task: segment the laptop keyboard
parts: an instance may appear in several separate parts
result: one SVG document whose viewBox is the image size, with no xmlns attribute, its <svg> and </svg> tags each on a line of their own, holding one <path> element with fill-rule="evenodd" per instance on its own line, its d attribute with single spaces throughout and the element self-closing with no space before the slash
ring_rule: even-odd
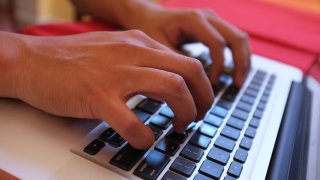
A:
<svg viewBox="0 0 320 180">
<path fill-rule="evenodd" d="M 141 121 L 151 128 L 157 141 L 151 149 L 147 150 L 138 150 L 129 145 L 125 140 L 110 127 L 106 129 L 84 148 L 83 152 L 90 156 L 94 156 L 107 146 L 113 147 L 118 149 L 108 163 L 121 171 L 130 171 L 135 176 L 145 179 L 162 179 L 166 180 L 177 179 L 187 179 L 191 177 L 196 180 L 213 179 L 234 179 L 239 178 L 246 162 L 259 127 L 269 97 L 276 78 L 274 75 L 269 75 L 263 71 L 257 71 L 251 70 L 250 75 L 242 89 L 238 89 L 230 85 L 231 77 L 228 75 L 223 75 L 219 84 L 214 89 L 217 101 L 209 111 L 203 121 L 191 123 L 184 133 L 179 133 L 175 132 L 171 124 L 171 120 L 174 115 L 170 108 L 165 103 L 146 98 L 132 110 L 138 116 Z"/>
</svg>

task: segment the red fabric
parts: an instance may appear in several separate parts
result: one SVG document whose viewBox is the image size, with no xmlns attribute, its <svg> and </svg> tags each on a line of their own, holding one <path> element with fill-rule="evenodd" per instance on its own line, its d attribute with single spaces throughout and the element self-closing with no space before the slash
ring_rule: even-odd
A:
<svg viewBox="0 0 320 180">
<path fill-rule="evenodd" d="M 104 23 L 97 21 L 83 21 L 85 22 L 69 23 L 60 23 L 52 24 L 36 25 L 28 27 L 22 30 L 21 29 L 21 33 L 25 34 L 41 36 L 56 36 L 67 35 L 76 34 L 94 31 L 99 31 L 114 30 L 117 28 L 108 25 Z"/>
<path fill-rule="evenodd" d="M 311 68 L 309 72 L 309 74 L 317 79 L 318 82 L 320 82 L 320 56 L 319 56 L 317 61 L 318 62 L 314 64 Z"/>
</svg>

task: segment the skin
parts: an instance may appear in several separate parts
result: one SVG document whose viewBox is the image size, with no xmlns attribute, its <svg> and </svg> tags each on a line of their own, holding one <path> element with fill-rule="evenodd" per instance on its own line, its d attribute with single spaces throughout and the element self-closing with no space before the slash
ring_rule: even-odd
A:
<svg viewBox="0 0 320 180">
<path fill-rule="evenodd" d="M 105 120 L 124 138 L 134 147 L 141 149 L 150 147 L 155 140 L 151 129 L 144 125 L 125 104 L 128 99 L 137 94 L 142 94 L 155 99 L 166 101 L 174 112 L 175 116 L 172 121 L 175 129 L 180 132 L 184 130 L 189 123 L 196 119 L 202 119 L 215 98 L 210 84 L 216 83 L 223 68 L 223 49 L 226 45 L 231 48 L 235 62 L 234 83 L 239 87 L 242 83 L 250 64 L 250 51 L 246 34 L 225 22 L 209 10 L 195 10 L 183 9 L 173 10 L 163 8 L 148 1 L 138 0 L 73 0 L 77 8 L 109 23 L 115 24 L 124 29 L 136 29 L 127 31 L 109 32 L 96 32 L 60 37 L 37 37 L 0 32 L 0 71 L 2 75 L 0 79 L 0 97 L 17 98 L 35 107 L 56 115 L 70 117 L 100 119 Z M 209 47 L 214 61 L 213 70 L 208 78 L 198 60 L 178 54 L 176 48 L 189 40 L 202 42 Z"/>
</svg>

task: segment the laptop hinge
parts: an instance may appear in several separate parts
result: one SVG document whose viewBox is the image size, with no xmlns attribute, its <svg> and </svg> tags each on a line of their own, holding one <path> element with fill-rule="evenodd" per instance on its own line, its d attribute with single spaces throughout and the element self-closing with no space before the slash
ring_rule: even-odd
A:
<svg viewBox="0 0 320 180">
<path fill-rule="evenodd" d="M 290 179 L 306 179 L 306 173 L 309 138 L 310 111 L 311 105 L 311 92 L 305 87 L 304 83 L 300 83 L 292 82 L 291 88 L 284 114 L 279 131 L 270 164 L 268 170 L 267 179 L 276 180 L 283 179 L 281 180 Z"/>
</svg>

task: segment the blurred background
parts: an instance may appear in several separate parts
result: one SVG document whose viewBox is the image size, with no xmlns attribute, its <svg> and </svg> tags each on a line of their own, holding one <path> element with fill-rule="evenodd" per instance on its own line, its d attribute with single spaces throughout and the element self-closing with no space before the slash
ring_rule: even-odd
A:
<svg viewBox="0 0 320 180">
<path fill-rule="evenodd" d="M 19 29 L 27 25 L 33 24 L 57 22 L 69 22 L 74 21 L 76 14 L 73 7 L 71 2 L 68 0 L 0 0 L 0 30 L 11 31 L 15 31 L 13 30 Z"/>
<path fill-rule="evenodd" d="M 5 31 L 14 31 L 23 27 L 27 25 L 34 24 L 44 23 L 61 22 L 71 22 L 75 20 L 77 16 L 71 2 L 68 0 L 0 0 L 0 30 Z M 263 1 L 281 6 L 285 6 L 291 8 L 306 11 L 320 15 L 320 0 L 256 0 L 259 1 Z"/>
</svg>

